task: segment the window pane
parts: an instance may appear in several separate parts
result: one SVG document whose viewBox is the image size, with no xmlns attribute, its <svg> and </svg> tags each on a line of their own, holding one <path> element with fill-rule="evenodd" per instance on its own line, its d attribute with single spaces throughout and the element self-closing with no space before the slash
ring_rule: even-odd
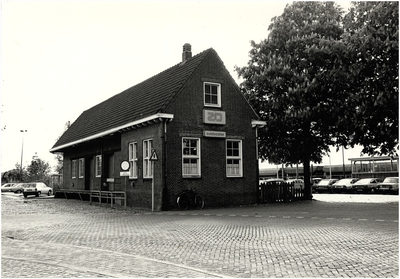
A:
<svg viewBox="0 0 400 279">
<path fill-rule="evenodd" d="M 198 159 L 186 158 L 184 158 L 183 163 L 183 174 L 188 175 L 197 175 L 198 173 L 198 165 L 197 163 Z"/>
<path fill-rule="evenodd" d="M 227 176 L 233 176 L 238 177 L 242 176 L 242 168 L 241 147 L 241 141 L 232 140 L 228 140 L 226 143 L 227 149 L 227 153 L 226 168 Z"/>
<path fill-rule="evenodd" d="M 206 104 L 210 104 L 211 102 L 211 96 L 207 94 L 205 96 L 205 102 Z"/>
<path fill-rule="evenodd" d="M 191 155 L 196 156 L 197 154 L 197 140 L 189 139 L 184 139 L 183 142 L 183 155 Z"/>
<path fill-rule="evenodd" d="M 185 175 L 196 175 L 196 176 L 200 175 L 200 151 L 198 150 L 200 139 L 183 138 L 182 141 L 182 174 Z"/>
<path fill-rule="evenodd" d="M 148 157 L 148 141 L 144 141 L 144 153 L 145 157 Z"/>
<path fill-rule="evenodd" d="M 212 88 L 212 93 L 211 91 L 212 95 L 217 95 L 217 86 L 213 85 Z"/>
<path fill-rule="evenodd" d="M 205 86 L 205 93 L 208 93 L 209 95 L 210 91 L 210 86 L 211 85 L 207 84 Z"/>
<path fill-rule="evenodd" d="M 204 98 L 205 104 L 212 105 L 219 105 L 219 100 L 220 98 L 219 93 L 220 95 L 219 89 L 219 85 L 217 84 L 210 84 L 206 83 L 204 86 Z"/>
<path fill-rule="evenodd" d="M 239 175 L 240 173 L 240 167 L 239 160 L 233 159 L 227 159 L 227 174 L 230 175 Z"/>
</svg>

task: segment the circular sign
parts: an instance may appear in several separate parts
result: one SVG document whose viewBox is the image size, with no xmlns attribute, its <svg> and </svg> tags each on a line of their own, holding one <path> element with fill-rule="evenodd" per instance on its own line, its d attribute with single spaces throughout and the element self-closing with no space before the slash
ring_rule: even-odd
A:
<svg viewBox="0 0 400 279">
<path fill-rule="evenodd" d="M 129 170 L 130 166 L 130 165 L 128 161 L 123 161 L 121 164 L 121 168 L 124 172 L 125 171 Z"/>
</svg>

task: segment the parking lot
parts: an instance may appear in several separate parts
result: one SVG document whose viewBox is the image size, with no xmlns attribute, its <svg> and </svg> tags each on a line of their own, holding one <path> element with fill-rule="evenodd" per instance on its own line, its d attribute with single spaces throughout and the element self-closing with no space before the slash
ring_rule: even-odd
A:
<svg viewBox="0 0 400 279">
<path fill-rule="evenodd" d="M 324 194 L 314 195 L 315 200 L 283 204 L 252 205 L 232 208 L 205 208 L 200 210 L 154 212 L 129 208 L 125 211 L 121 208 L 113 209 L 107 206 L 90 205 L 86 202 L 43 197 L 39 198 L 33 197 L 26 199 L 16 194 L 2 194 L 2 277 L 207 277 L 379 277 L 399 277 L 398 238 L 398 196 L 382 195 L 348 195 Z"/>
</svg>

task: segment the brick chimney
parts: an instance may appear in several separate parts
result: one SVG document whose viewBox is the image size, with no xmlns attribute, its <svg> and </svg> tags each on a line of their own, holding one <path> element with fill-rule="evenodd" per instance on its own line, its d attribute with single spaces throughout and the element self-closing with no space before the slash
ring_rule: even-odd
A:
<svg viewBox="0 0 400 279">
<path fill-rule="evenodd" d="M 184 63 L 189 59 L 192 57 L 191 46 L 189 43 L 185 43 L 183 46 L 182 61 L 182 63 Z"/>
</svg>

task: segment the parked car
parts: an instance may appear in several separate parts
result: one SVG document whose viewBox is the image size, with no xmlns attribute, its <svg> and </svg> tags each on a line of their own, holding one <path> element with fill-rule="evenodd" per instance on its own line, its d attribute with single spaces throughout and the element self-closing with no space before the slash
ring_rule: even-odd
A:
<svg viewBox="0 0 400 279">
<path fill-rule="evenodd" d="M 289 179 L 284 182 L 291 184 L 295 185 L 294 186 L 294 189 L 298 189 L 303 190 L 304 188 L 304 180 L 300 179 Z"/>
<path fill-rule="evenodd" d="M 316 186 L 322 179 L 323 178 L 312 178 L 310 182 L 311 182 L 312 192 L 315 192 Z"/>
<path fill-rule="evenodd" d="M 332 185 L 339 179 L 323 179 L 316 185 L 315 186 L 315 190 L 317 193 L 322 192 L 332 192 Z"/>
<path fill-rule="evenodd" d="M 346 179 L 341 179 L 333 184 L 332 186 L 333 192 L 338 193 L 343 192 L 352 193 L 354 192 L 353 185 L 355 182 L 359 180 L 359 178 L 344 178 Z"/>
<path fill-rule="evenodd" d="M 47 194 L 49 197 L 52 193 L 52 189 L 42 182 L 33 182 L 29 183 L 25 183 L 27 184 L 23 187 L 23 194 L 25 198 L 29 195 L 34 195 L 37 197 L 38 197 L 42 194 Z"/>
<path fill-rule="evenodd" d="M 384 193 L 387 192 L 396 193 L 394 194 L 399 194 L 399 177 L 386 177 L 383 182 L 378 184 L 377 186 L 377 190 Z"/>
<path fill-rule="evenodd" d="M 312 178 L 311 182 L 313 186 L 314 185 L 315 185 L 319 183 L 322 179 L 323 178 Z"/>
<path fill-rule="evenodd" d="M 373 193 L 375 193 L 378 185 L 382 180 L 378 178 L 364 178 L 359 180 L 353 184 L 353 187 L 356 192 Z"/>
<path fill-rule="evenodd" d="M 16 183 L 18 184 L 14 184 L 11 188 L 11 191 L 15 193 L 19 194 L 23 192 L 23 189 L 24 183 Z"/>
<path fill-rule="evenodd" d="M 15 183 L 7 183 L 1 186 L 1 192 L 10 192 L 12 191 L 11 188 L 14 184 Z"/>
</svg>

